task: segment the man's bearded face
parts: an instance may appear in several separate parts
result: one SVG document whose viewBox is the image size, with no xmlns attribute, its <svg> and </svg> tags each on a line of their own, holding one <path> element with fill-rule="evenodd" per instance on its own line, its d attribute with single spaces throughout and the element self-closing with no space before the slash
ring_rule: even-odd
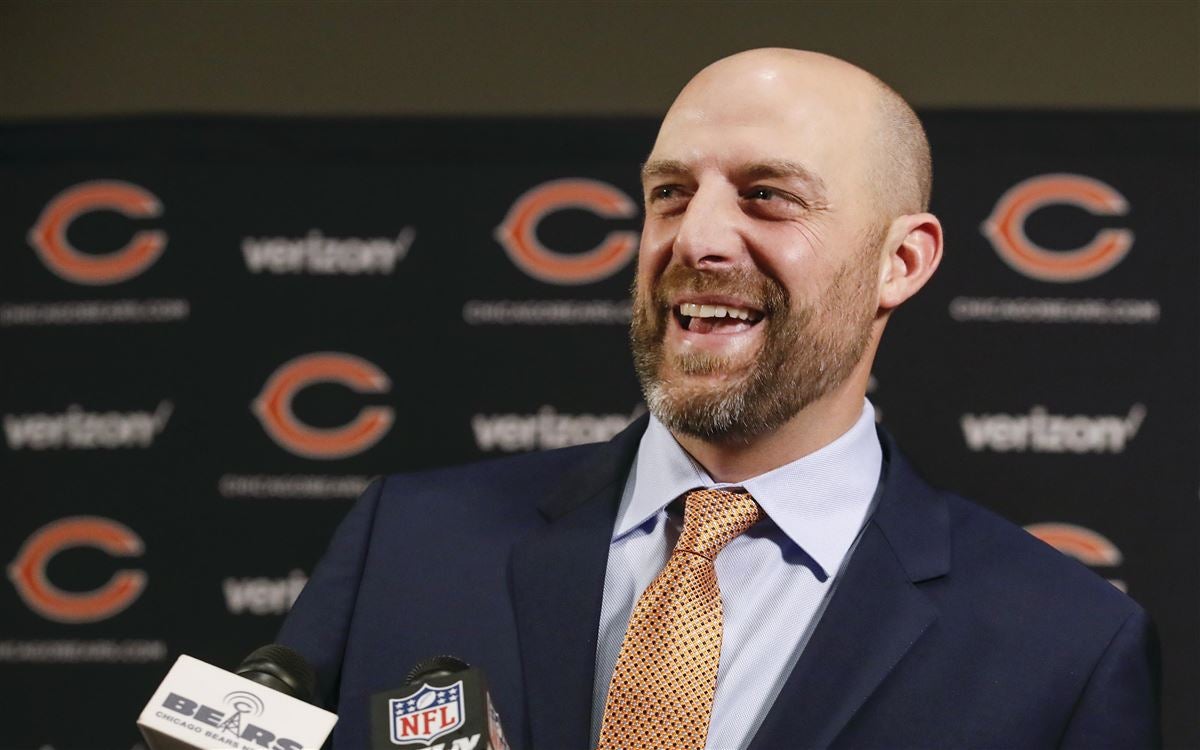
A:
<svg viewBox="0 0 1200 750">
<path fill-rule="evenodd" d="M 635 285 L 631 337 L 634 364 L 650 411 L 671 430 L 713 441 L 730 439 L 745 441 L 777 429 L 797 413 L 845 381 L 867 348 L 875 315 L 876 253 L 881 236 L 868 237 L 859 251 L 851 254 L 819 298 L 793 301 L 782 284 L 754 269 L 701 270 L 673 263 L 657 280 L 650 295 L 642 295 Z M 706 330 L 714 321 L 697 321 L 681 314 L 677 299 L 689 297 L 726 297 L 742 300 L 763 316 L 750 324 L 765 327 L 760 348 L 749 357 L 725 356 L 697 349 L 666 348 L 667 326 L 683 326 L 687 330 Z M 748 321 L 716 321 L 743 329 Z M 722 335 L 717 329 L 705 335 Z"/>
</svg>

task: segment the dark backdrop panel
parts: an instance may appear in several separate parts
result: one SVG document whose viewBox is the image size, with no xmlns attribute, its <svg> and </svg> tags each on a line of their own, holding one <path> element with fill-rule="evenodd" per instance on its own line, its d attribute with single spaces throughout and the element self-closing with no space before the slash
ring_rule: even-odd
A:
<svg viewBox="0 0 1200 750">
<path fill-rule="evenodd" d="M 340 517 L 370 476 L 607 438 L 643 409 L 625 346 L 631 260 L 640 217 L 637 167 L 651 146 L 656 125 L 648 121 L 274 121 L 143 119 L 0 127 L 0 313 L 4 496 L 10 509 L 0 537 L 9 582 L 0 588 L 0 695 L 8 721 L 4 748 L 128 748 L 139 741 L 132 721 L 175 656 L 185 652 L 227 668 L 271 637 Z M 945 223 L 948 252 L 934 282 L 893 319 L 878 359 L 871 394 L 883 421 L 930 478 L 979 500 L 1087 563 L 1150 609 L 1160 629 L 1165 657 L 1165 723 L 1170 747 L 1200 747 L 1197 723 L 1200 560 L 1197 555 L 1198 340 L 1197 116 L 1176 114 L 931 113 L 926 117 L 937 164 L 934 207 Z M 984 227 L 1004 195 L 1013 206 L 994 241 Z M 161 240 L 158 256 L 138 259 L 129 244 L 137 237 Z M 75 707 L 69 722 L 46 701 L 51 694 Z M 1053 269 L 1090 248 L 1097 255 L 1055 275 Z"/>
</svg>

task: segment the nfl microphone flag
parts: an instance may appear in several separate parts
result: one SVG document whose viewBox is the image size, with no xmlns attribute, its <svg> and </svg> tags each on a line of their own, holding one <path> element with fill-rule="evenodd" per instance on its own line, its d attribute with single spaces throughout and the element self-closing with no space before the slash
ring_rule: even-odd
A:
<svg viewBox="0 0 1200 750">
<path fill-rule="evenodd" d="M 481 670 L 472 668 L 454 657 L 439 657 L 414 668 L 406 685 L 399 689 L 378 693 L 372 696 L 371 708 L 372 724 L 372 749 L 379 750 L 398 748 L 441 750 L 510 750 L 488 691 L 486 680 Z"/>
</svg>

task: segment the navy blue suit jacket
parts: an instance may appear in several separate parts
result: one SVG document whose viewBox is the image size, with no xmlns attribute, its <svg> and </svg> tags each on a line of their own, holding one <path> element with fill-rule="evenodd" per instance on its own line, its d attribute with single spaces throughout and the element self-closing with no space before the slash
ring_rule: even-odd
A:
<svg viewBox="0 0 1200 750">
<path fill-rule="evenodd" d="M 1157 646 L 1148 617 L 1137 605 L 1095 574 L 993 514 L 923 482 L 883 434 L 886 463 L 879 502 L 815 632 L 749 748 L 1141 748 L 1159 745 Z M 646 422 L 642 419 L 609 443 L 563 449 L 375 481 L 347 516 L 284 625 L 278 640 L 305 655 L 316 668 L 327 705 L 339 714 L 333 747 L 352 750 L 369 747 L 369 695 L 401 686 L 412 664 L 434 655 L 450 653 L 484 669 L 513 746 L 541 750 L 582 750 L 589 745 L 596 640 L 610 536 L 626 476 Z"/>
</svg>

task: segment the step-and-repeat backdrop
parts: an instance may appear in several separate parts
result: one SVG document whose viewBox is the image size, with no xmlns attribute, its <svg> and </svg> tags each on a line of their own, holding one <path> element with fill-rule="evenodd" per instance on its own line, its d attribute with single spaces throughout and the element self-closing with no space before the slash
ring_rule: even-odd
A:
<svg viewBox="0 0 1200 750">
<path fill-rule="evenodd" d="M 171 119 L 0 126 L 0 418 L 3 422 L 0 614 L 0 748 L 127 749 L 139 743 L 133 720 L 177 654 L 186 653 L 227 668 L 273 636 L 340 518 L 371 476 L 606 439 L 644 410 L 627 352 L 628 295 L 641 215 L 637 173 L 657 127 L 650 121 L 262 121 Z M 1146 606 L 1158 622 L 1164 649 L 1166 730 L 1171 747 L 1200 747 L 1197 637 L 1200 633 L 1198 330 L 1200 261 L 1197 115 L 929 113 L 936 171 L 934 207 L 947 228 L 946 259 L 932 284 L 893 318 L 869 393 L 888 429 L 932 481 L 976 498 L 1082 562 Z"/>
</svg>

